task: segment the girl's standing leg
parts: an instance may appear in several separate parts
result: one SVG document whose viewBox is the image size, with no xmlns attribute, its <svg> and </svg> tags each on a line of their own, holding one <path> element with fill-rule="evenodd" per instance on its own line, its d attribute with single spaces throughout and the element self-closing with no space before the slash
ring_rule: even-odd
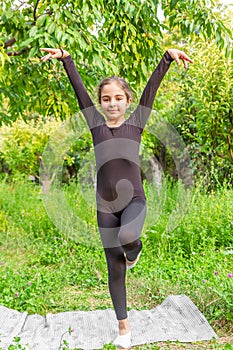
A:
<svg viewBox="0 0 233 350">
<path fill-rule="evenodd" d="M 109 289 L 119 326 L 119 337 L 114 341 L 124 347 L 124 343 L 126 347 L 130 346 L 131 339 L 130 327 L 127 316 L 126 291 L 125 279 L 126 277 L 126 267 L 125 252 L 128 260 L 134 260 L 142 249 L 142 244 L 139 238 L 145 220 L 146 208 L 145 202 L 141 200 L 133 200 L 122 212 L 113 214 L 111 213 L 97 212 L 98 223 L 106 257 L 108 268 L 108 281 Z"/>
<path fill-rule="evenodd" d="M 111 297 L 116 314 L 117 319 L 119 322 L 119 334 L 124 335 L 130 331 L 130 326 L 127 317 L 126 292 L 125 280 L 126 274 L 126 266 L 125 261 L 124 252 L 121 247 L 115 247 L 111 248 L 104 248 L 106 256 L 108 267 L 108 279 L 109 289 Z"/>
<path fill-rule="evenodd" d="M 119 244 L 118 237 L 119 228 L 120 224 L 119 216 L 111 213 L 98 212 L 97 213 L 98 223 L 106 257 L 108 268 L 108 281 L 109 289 L 118 322 L 119 322 L 119 333 L 118 337 L 113 341 L 114 345 L 119 346 L 123 348 L 128 348 L 131 343 L 131 336 L 130 327 L 127 316 L 126 299 L 126 288 L 125 284 L 126 270 L 126 266 L 124 252 L 122 248 Z"/>
<path fill-rule="evenodd" d="M 117 242 L 117 238 L 119 230 L 120 222 L 119 217 L 112 213 L 97 212 L 98 223 L 102 241 L 106 257 L 108 269 L 108 281 L 109 289 L 115 311 L 117 319 L 120 321 L 127 318 L 126 299 L 126 288 L 125 284 L 126 270 L 126 266 L 125 261 L 124 252 L 121 246 Z M 110 234 L 112 239 L 106 238 L 106 232 Z"/>
</svg>

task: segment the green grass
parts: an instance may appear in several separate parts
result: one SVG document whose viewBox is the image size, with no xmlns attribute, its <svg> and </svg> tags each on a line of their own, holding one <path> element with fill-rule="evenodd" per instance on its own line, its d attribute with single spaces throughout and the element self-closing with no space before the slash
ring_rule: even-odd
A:
<svg viewBox="0 0 233 350">
<path fill-rule="evenodd" d="M 55 218 L 56 226 L 50 219 L 45 209 L 41 189 L 35 184 L 23 181 L 8 183 L 2 180 L 0 187 L 0 304 L 17 310 L 44 315 L 48 312 L 56 313 L 71 310 L 88 310 L 112 308 L 107 282 L 107 268 L 96 225 L 95 208 L 91 198 L 80 197 L 74 183 L 63 188 L 64 196 L 72 210 L 63 209 L 61 203 L 47 203 L 50 215 Z M 158 202 L 154 199 L 148 202 L 148 212 L 147 223 L 142 235 L 143 253 L 136 268 L 127 274 L 128 309 L 150 309 L 156 307 L 170 294 L 186 294 L 204 315 L 220 337 L 231 337 L 233 327 L 233 279 L 231 275 L 233 271 L 233 221 L 232 217 L 233 199 L 233 189 L 223 188 L 208 194 L 196 188 L 193 192 L 188 213 L 181 219 L 178 214 L 173 221 L 173 212 L 177 213 L 177 189 L 167 184 L 166 193 L 166 200 L 159 204 L 160 216 L 156 213 L 157 223 L 153 226 L 153 216 L 158 210 Z M 206 349 L 233 349 L 227 338 L 223 345 L 220 341 L 190 345 L 169 343 L 140 346 L 134 349 L 180 349 L 184 348 Z M 106 345 L 104 349 L 112 349 L 111 345 Z M 65 222 L 66 216 L 69 223 L 66 228 Z M 60 194 L 56 194 L 55 198 L 61 199 Z M 17 342 L 14 349 L 19 349 Z M 80 216 L 83 221 L 75 219 Z M 174 230 L 170 227 L 174 223 Z M 56 209 L 53 215 L 52 208 Z"/>
</svg>

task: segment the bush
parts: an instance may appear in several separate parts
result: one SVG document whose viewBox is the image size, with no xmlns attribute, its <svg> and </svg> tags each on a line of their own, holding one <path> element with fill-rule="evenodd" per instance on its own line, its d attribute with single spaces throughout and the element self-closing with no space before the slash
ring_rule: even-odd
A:
<svg viewBox="0 0 233 350">
<path fill-rule="evenodd" d="M 21 119 L 18 120 L 10 126 L 2 125 L 0 136 L 0 164 L 2 171 L 7 173 L 14 177 L 20 176 L 20 177 L 24 176 L 28 177 L 30 175 L 38 179 L 39 169 L 39 164 L 43 150 L 50 136 L 59 125 L 59 124 L 56 120 L 48 121 L 44 120 L 42 117 L 38 117 L 25 122 Z"/>
<path fill-rule="evenodd" d="M 33 118 L 26 122 L 20 119 L 8 126 L 4 125 L 0 128 L 0 171 L 13 179 L 31 176 L 31 179 L 39 179 L 39 173 L 40 165 L 44 166 L 42 157 L 43 153 L 46 148 L 46 145 L 51 146 L 48 142 L 50 138 L 54 144 L 52 146 L 58 148 L 49 154 L 53 163 L 56 157 L 62 156 L 61 164 L 63 175 L 63 179 L 67 181 L 72 177 L 77 175 L 77 171 L 82 167 L 82 160 L 88 156 L 91 146 L 91 134 L 86 132 L 88 130 L 76 123 L 76 117 L 66 121 L 64 125 L 54 119 L 50 120 L 41 117 Z M 56 150 L 62 148 L 62 154 Z M 78 134 L 81 129 L 81 135 Z"/>
</svg>

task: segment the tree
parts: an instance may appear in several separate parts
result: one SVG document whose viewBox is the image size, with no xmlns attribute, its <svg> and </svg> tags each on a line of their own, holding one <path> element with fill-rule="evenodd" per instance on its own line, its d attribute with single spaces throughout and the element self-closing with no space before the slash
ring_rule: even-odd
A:
<svg viewBox="0 0 233 350">
<path fill-rule="evenodd" d="M 164 30 L 180 29 L 184 37 L 202 35 L 206 38 L 214 37 L 221 50 L 225 44 L 227 54 L 229 54 L 231 32 L 221 19 L 217 18 L 213 8 L 214 2 L 192 0 L 188 1 L 122 0 L 49 0 L 5 0 L 0 12 L 0 29 L 2 36 L 2 40 L 0 44 L 1 72 L 0 82 L 1 86 L 0 102 L 1 106 L 0 121 L 7 124 L 21 116 L 25 119 L 29 119 L 32 112 L 47 116 L 52 115 L 64 119 L 78 110 L 76 100 L 70 98 L 71 90 L 60 63 L 54 62 L 44 65 L 40 61 L 40 47 L 64 47 L 70 52 L 77 63 L 78 68 L 86 86 L 91 94 L 102 77 L 107 75 L 118 74 L 128 79 L 134 91 L 139 91 L 163 51 L 161 41 Z M 158 11 L 160 5 L 168 22 L 167 26 L 159 19 Z"/>
<path fill-rule="evenodd" d="M 221 183 L 225 180 L 232 181 L 231 175 L 233 168 L 233 97 L 233 73 L 232 60 L 228 59 L 226 60 L 223 54 L 217 51 L 213 43 L 206 45 L 201 41 L 194 50 L 195 54 L 195 70 L 190 70 L 186 75 L 179 93 L 179 102 L 175 108 L 176 122 L 177 127 L 188 145 L 193 158 L 194 165 L 201 175 L 209 174 L 209 180 Z"/>
<path fill-rule="evenodd" d="M 189 41 L 184 48 L 185 52 L 188 48 L 195 59 L 195 64 L 186 71 L 178 69 L 175 65 L 171 72 L 167 74 L 166 79 L 163 83 L 155 101 L 155 110 L 158 110 L 160 119 L 166 120 L 174 126 L 185 143 L 192 160 L 193 168 L 197 177 L 206 177 L 206 184 L 210 187 L 223 184 L 225 182 L 232 183 L 233 163 L 233 79 L 233 71 L 232 60 L 230 57 L 226 58 L 223 52 L 219 51 L 214 42 L 210 40 L 205 40 L 200 38 L 190 43 Z M 163 171 L 167 170 L 174 175 L 174 166 L 170 160 L 169 154 L 153 135 L 145 135 L 143 138 L 146 147 L 160 162 L 163 166 Z M 170 44 L 173 40 L 177 41 L 177 37 L 165 35 L 166 45 Z M 157 121 L 149 119 L 148 123 L 149 131 L 152 126 Z"/>
<path fill-rule="evenodd" d="M 195 175 L 206 178 L 206 184 L 210 187 L 215 187 L 225 182 L 232 183 L 233 159 L 233 117 L 232 119 L 233 107 L 232 92 L 233 81 L 232 58 L 226 56 L 226 52 L 218 50 L 213 40 L 196 37 L 192 40 L 183 39 L 181 32 L 165 34 L 163 44 L 167 47 L 171 47 L 174 43 L 180 43 L 183 47 L 184 51 L 190 52 L 195 64 L 189 69 L 185 71 L 179 69 L 174 65 L 171 72 L 168 73 L 158 93 L 155 103 L 154 108 L 159 111 L 159 117 L 168 121 L 174 126 L 181 136 L 187 146 L 192 162 Z M 143 140 L 146 147 L 159 161 L 164 170 L 175 176 L 176 172 L 170 158 L 168 152 L 162 144 L 152 135 L 144 133 Z M 232 25 L 231 21 L 232 15 L 232 11 L 221 11 L 224 10 L 221 6 L 215 15 L 223 17 L 225 23 L 229 23 L 229 27 L 232 31 Z M 148 124 L 154 125 L 157 120 L 150 120 Z"/>
</svg>

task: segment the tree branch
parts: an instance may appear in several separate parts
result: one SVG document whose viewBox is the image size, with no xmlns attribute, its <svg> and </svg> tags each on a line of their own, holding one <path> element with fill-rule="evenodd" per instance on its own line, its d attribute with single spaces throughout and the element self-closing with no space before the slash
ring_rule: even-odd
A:
<svg viewBox="0 0 233 350">
<path fill-rule="evenodd" d="M 28 51 L 28 48 L 25 48 L 19 51 L 6 52 L 8 56 L 17 56 L 21 55 L 25 52 Z"/>
<path fill-rule="evenodd" d="M 39 1 L 41 0 L 37 0 L 37 1 L 34 8 L 33 12 L 34 24 L 36 23 L 37 18 L 36 14 L 37 8 L 39 4 Z"/>
<path fill-rule="evenodd" d="M 216 155 L 220 158 L 222 159 L 226 159 L 226 156 L 222 154 L 221 154 L 217 151 L 215 151 Z"/>
<path fill-rule="evenodd" d="M 28 2 L 26 1 L 20 1 L 21 3 L 19 5 L 16 9 L 17 12 L 22 6 L 27 5 L 28 5 Z"/>
<path fill-rule="evenodd" d="M 6 48 L 11 46 L 17 41 L 15 40 L 17 39 L 14 38 L 10 39 L 5 42 L 4 43 L 4 48 Z"/>
</svg>

